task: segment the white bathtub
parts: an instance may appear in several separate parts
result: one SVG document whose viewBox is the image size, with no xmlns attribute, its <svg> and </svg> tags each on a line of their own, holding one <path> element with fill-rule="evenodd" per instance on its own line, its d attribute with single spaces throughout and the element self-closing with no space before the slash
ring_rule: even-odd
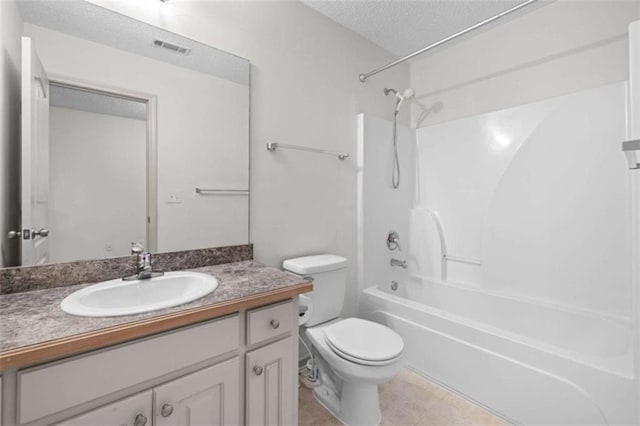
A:
<svg viewBox="0 0 640 426">
<path fill-rule="evenodd" d="M 406 363 L 413 369 L 516 423 L 533 424 L 636 424 L 632 333 L 630 325 L 622 321 L 529 300 L 492 293 L 462 285 L 407 279 L 394 292 L 387 286 L 366 288 L 361 295 L 360 308 L 363 317 L 386 324 L 400 333 L 406 342 Z"/>
</svg>

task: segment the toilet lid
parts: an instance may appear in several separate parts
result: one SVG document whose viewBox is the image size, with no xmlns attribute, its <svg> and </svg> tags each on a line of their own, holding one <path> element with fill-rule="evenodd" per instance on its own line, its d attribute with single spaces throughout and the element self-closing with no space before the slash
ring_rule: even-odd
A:
<svg viewBox="0 0 640 426">
<path fill-rule="evenodd" d="M 378 361 L 365 360 L 354 357 L 344 353 L 334 347 L 331 343 L 327 341 L 328 345 L 333 352 L 341 358 L 354 363 L 369 366 L 383 366 L 391 364 L 397 361 L 400 357 L 400 356 L 386 360 Z"/>
<path fill-rule="evenodd" d="M 386 326 L 373 322 L 357 318 L 349 318 L 330 325 L 323 330 L 327 343 L 337 354 L 355 362 L 377 364 L 384 364 L 399 357 L 403 351 L 404 343 L 400 335 Z"/>
</svg>

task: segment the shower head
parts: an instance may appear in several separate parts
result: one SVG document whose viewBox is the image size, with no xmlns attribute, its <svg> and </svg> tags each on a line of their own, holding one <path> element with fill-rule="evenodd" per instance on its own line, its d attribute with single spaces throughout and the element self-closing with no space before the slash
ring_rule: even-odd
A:
<svg viewBox="0 0 640 426">
<path fill-rule="evenodd" d="M 410 88 L 406 88 L 402 95 L 404 101 L 405 100 L 413 98 L 415 96 L 415 92 L 414 89 Z"/>
<path fill-rule="evenodd" d="M 411 88 L 407 88 L 402 94 L 400 94 L 396 92 L 395 95 L 397 99 L 396 106 L 396 113 L 398 113 L 400 109 L 402 103 L 406 100 L 412 99 L 415 95 L 415 91 Z"/>
<path fill-rule="evenodd" d="M 405 89 L 403 93 L 401 94 L 396 90 L 392 88 L 385 88 L 384 91 L 385 96 L 387 96 L 391 93 L 395 94 L 396 100 L 396 107 L 395 112 L 398 113 L 400 109 L 401 104 L 406 100 L 413 98 L 415 95 L 414 89 L 410 88 Z"/>
</svg>

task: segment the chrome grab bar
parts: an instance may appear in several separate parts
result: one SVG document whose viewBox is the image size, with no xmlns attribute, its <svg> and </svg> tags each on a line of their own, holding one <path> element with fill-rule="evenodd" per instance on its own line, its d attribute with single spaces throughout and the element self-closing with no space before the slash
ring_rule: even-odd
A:
<svg viewBox="0 0 640 426">
<path fill-rule="evenodd" d="M 196 194 L 203 195 L 248 195 L 250 190 L 246 189 L 226 188 L 206 188 L 196 187 L 195 190 Z"/>
<path fill-rule="evenodd" d="M 300 146 L 283 144 L 276 142 L 270 142 L 266 145 L 268 151 L 273 152 L 279 148 L 286 149 L 298 150 L 329 155 L 337 156 L 339 160 L 343 160 L 349 157 L 349 153 L 342 153 L 320 149 Z"/>
</svg>

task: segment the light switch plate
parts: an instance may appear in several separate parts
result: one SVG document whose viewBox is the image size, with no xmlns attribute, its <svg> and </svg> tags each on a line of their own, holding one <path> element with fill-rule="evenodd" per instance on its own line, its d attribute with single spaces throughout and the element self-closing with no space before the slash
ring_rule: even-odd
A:
<svg viewBox="0 0 640 426">
<path fill-rule="evenodd" d="M 167 198 L 167 203 L 172 204 L 178 204 L 182 202 L 182 198 L 181 191 L 168 191 Z"/>
</svg>

